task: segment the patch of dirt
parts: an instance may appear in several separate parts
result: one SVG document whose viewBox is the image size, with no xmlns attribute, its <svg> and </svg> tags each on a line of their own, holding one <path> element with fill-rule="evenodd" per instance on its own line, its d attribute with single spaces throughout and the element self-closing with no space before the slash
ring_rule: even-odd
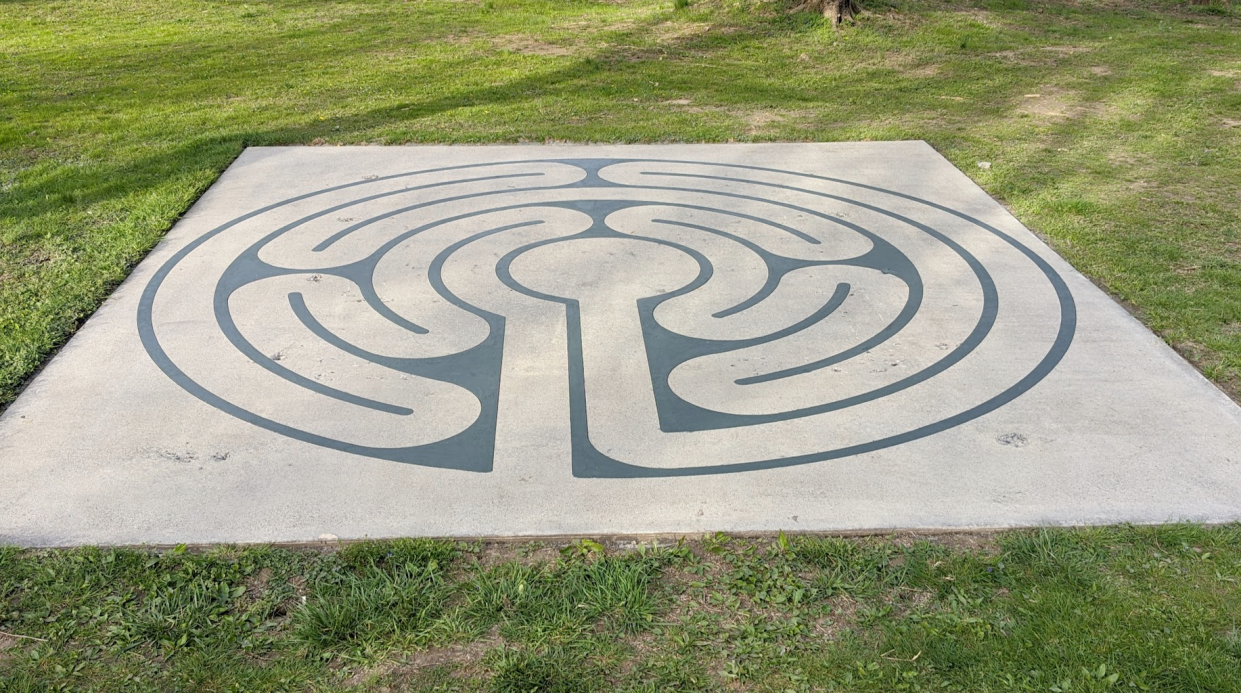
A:
<svg viewBox="0 0 1241 693">
<path fill-rule="evenodd" d="M 1204 345 L 1191 340 L 1186 340 L 1173 344 L 1173 347 L 1187 359 L 1194 363 L 1201 371 L 1203 366 L 1208 365 L 1208 362 L 1213 360 L 1211 350 Z"/>
<path fill-rule="evenodd" d="M 265 567 L 246 581 L 246 593 L 257 597 L 265 589 L 273 574 L 270 568 Z"/>
<path fill-rule="evenodd" d="M 305 602 L 307 591 L 305 585 L 305 579 L 300 576 L 291 576 L 288 581 L 289 585 L 294 588 L 294 595 L 277 605 L 275 609 L 275 615 L 282 616 L 291 613 Z"/>
<path fill-rule="evenodd" d="M 920 609 L 924 608 L 934 600 L 934 593 L 928 590 L 916 589 L 909 591 L 909 595 L 907 601 L 908 607 L 914 609 Z"/>
<path fill-rule="evenodd" d="M 19 652 L 19 647 L 23 645 L 33 645 L 39 643 L 34 640 L 30 640 L 0 633 L 0 665 L 6 662 L 16 658 Z"/>
<path fill-rule="evenodd" d="M 658 102 L 661 105 L 674 107 L 689 113 L 715 113 L 724 114 L 744 121 L 746 127 L 745 134 L 751 136 L 762 134 L 769 131 L 779 124 L 789 122 L 799 127 L 809 127 L 816 114 L 810 110 L 760 109 L 740 109 L 709 105 L 695 106 L 691 99 L 674 99 Z"/>
<path fill-rule="evenodd" d="M 1223 125 L 1230 128 L 1237 127 L 1241 127 L 1241 120 L 1232 119 L 1224 118 L 1222 121 Z"/>
<path fill-rule="evenodd" d="M 468 45 L 481 38 L 484 34 L 481 32 L 475 32 L 471 31 L 463 34 L 452 34 L 444 36 L 439 40 L 449 44 L 461 46 Z"/>
<path fill-rule="evenodd" d="M 342 687 L 351 688 L 385 677 L 396 668 L 397 662 L 384 662 L 372 667 L 360 669 L 342 683 Z"/>
<path fill-rule="evenodd" d="M 606 31 L 612 33 L 619 33 L 630 32 L 638 28 L 638 21 L 630 19 L 604 23 L 599 21 L 576 21 L 559 24 L 554 28 L 562 30 L 568 30 L 576 34 L 597 34 Z"/>
<path fill-rule="evenodd" d="M 1096 66 L 1089 68 L 1091 73 L 1097 76 L 1107 76 L 1112 74 L 1112 70 L 1108 67 L 1104 66 Z"/>
<path fill-rule="evenodd" d="M 17 261 L 22 265 L 28 267 L 34 267 L 50 263 L 59 258 L 46 248 L 39 247 L 35 247 Z"/>
<path fill-rule="evenodd" d="M 1004 28 L 1005 25 L 1001 22 L 993 12 L 981 9 L 969 8 L 957 13 L 962 15 L 986 27 L 996 29 Z"/>
<path fill-rule="evenodd" d="M 1117 150 L 1107 153 L 1106 157 L 1111 165 L 1119 167 L 1131 167 L 1145 162 L 1132 152 L 1121 150 Z"/>
<path fill-rule="evenodd" d="M 612 685 L 618 685 L 628 677 L 638 665 L 648 659 L 656 650 L 656 638 L 651 632 L 643 632 L 629 637 L 624 640 L 633 650 L 633 655 L 621 661 L 609 675 L 609 680 Z"/>
<path fill-rule="evenodd" d="M 1017 112 L 1046 119 L 1069 119 L 1078 118 L 1092 109 L 1073 103 L 1073 93 L 1057 88 L 1042 89 L 1037 93 L 1024 94 L 1017 106 Z"/>
<path fill-rule="evenodd" d="M 492 39 L 492 44 L 499 49 L 527 55 L 554 56 L 573 56 L 577 52 L 565 46 L 545 42 L 519 35 L 510 35 L 508 36 L 499 36 Z"/>
<path fill-rule="evenodd" d="M 1090 47 L 1080 46 L 1074 46 L 1064 45 L 1062 46 L 1048 46 L 1040 47 L 1040 50 L 1047 51 L 1059 55 L 1073 55 L 1083 53 L 1092 52 L 1094 49 Z"/>
<path fill-rule="evenodd" d="M 1174 349 L 1193 364 L 1198 370 L 1203 371 L 1221 366 L 1222 358 L 1204 345 L 1191 340 L 1172 343 Z M 1219 378 L 1213 378 L 1212 382 L 1233 400 L 1241 404 L 1241 378 L 1221 373 Z M 1235 326 L 1236 322 L 1229 325 Z"/>
<path fill-rule="evenodd" d="M 1044 47 L 1000 51 L 988 54 L 991 57 L 1002 59 L 1019 65 L 1030 66 L 1044 66 L 1054 64 L 1062 58 L 1093 51 L 1093 48 L 1081 46 L 1042 46 Z"/>
<path fill-rule="evenodd" d="M 473 642 L 431 648 L 406 654 L 401 660 L 384 662 L 373 667 L 360 670 L 343 682 L 344 687 L 356 687 L 373 682 L 383 681 L 383 685 L 368 685 L 366 691 L 407 691 L 406 683 L 428 670 L 443 667 L 454 667 L 451 676 L 455 678 L 473 678 L 481 673 L 478 664 L 489 650 L 503 645 L 504 641 L 496 635 L 494 630 L 486 636 Z"/>
<path fill-rule="evenodd" d="M 892 614 L 897 617 L 903 617 L 908 614 L 924 611 L 934 602 L 935 595 L 932 591 L 901 586 L 885 592 L 882 597 L 883 603 L 892 608 Z"/>
<path fill-rule="evenodd" d="M 999 532 L 991 531 L 978 531 L 976 532 L 957 532 L 938 534 L 899 533 L 887 538 L 894 546 L 903 547 L 909 547 L 918 542 L 927 542 L 939 545 L 961 553 L 967 552 L 988 555 L 995 555 L 1000 551 L 995 539 Z"/>
<path fill-rule="evenodd" d="M 828 615 L 814 620 L 811 626 L 811 632 L 820 638 L 830 641 L 837 640 L 841 632 L 853 626 L 857 619 L 856 615 L 860 605 L 853 597 L 843 594 L 835 596 L 828 600 L 829 610 Z"/>
<path fill-rule="evenodd" d="M 766 129 L 773 124 L 784 122 L 787 118 L 780 113 L 769 111 L 753 111 L 744 116 L 747 125 L 746 132 L 747 135 L 754 135 L 759 133 Z"/>
<path fill-rule="evenodd" d="M 569 541 L 557 544 L 538 542 L 531 542 L 524 544 L 500 543 L 488 543 L 483 545 L 478 553 L 474 555 L 475 565 L 484 569 L 511 562 L 515 562 L 526 567 L 555 563 L 560 557 L 560 548 L 569 545 Z"/>
<path fill-rule="evenodd" d="M 1030 66 L 1035 66 L 1045 64 L 1046 60 L 1036 60 L 1031 58 L 1031 52 L 1027 50 L 1006 50 L 988 54 L 988 56 L 1008 61 L 1019 65 Z"/>
<path fill-rule="evenodd" d="M 906 76 L 917 78 L 928 78 L 938 75 L 940 67 L 936 64 L 927 64 L 915 68 L 903 71 Z"/>
<path fill-rule="evenodd" d="M 883 56 L 882 65 L 907 77 L 916 78 L 925 78 L 934 76 L 939 73 L 940 67 L 937 63 L 925 63 L 919 62 L 919 56 L 908 52 L 892 51 Z"/>
<path fill-rule="evenodd" d="M 707 34 L 713 30 L 713 25 L 709 23 L 695 22 L 664 22 L 654 27 L 654 35 L 660 42 L 675 41 Z M 716 30 L 716 33 L 731 33 Z"/>
</svg>

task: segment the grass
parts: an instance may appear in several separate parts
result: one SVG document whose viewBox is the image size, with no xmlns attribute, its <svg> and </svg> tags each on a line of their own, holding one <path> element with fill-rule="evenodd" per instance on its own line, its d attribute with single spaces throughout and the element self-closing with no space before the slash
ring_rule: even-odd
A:
<svg viewBox="0 0 1241 693">
<path fill-rule="evenodd" d="M 869 0 L 858 25 L 835 32 L 819 17 L 789 14 L 778 0 L 485 0 L 1 0 L 0 5 L 0 407 L 12 399 L 26 380 L 101 302 L 189 205 L 246 145 L 547 141 L 665 141 L 926 139 L 1235 397 L 1241 388 L 1241 9 L 1222 1 L 1124 0 Z"/>
<path fill-rule="evenodd" d="M 1233 693 L 1241 687 L 1241 526 L 1178 526 L 1015 531 L 998 534 L 871 538 L 713 536 L 674 544 L 488 544 L 409 540 L 353 544 L 339 550 L 217 546 L 204 552 L 90 548 L 52 551 L 0 550 L 0 664 L 0 691 L 470 691 L 509 692 L 816 691 L 1184 691 Z"/>
</svg>

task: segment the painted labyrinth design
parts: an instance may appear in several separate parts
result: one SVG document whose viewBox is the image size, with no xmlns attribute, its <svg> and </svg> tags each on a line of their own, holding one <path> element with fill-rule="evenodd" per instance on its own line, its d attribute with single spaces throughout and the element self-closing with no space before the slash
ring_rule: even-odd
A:
<svg viewBox="0 0 1241 693">
<path fill-rule="evenodd" d="M 358 455 L 429 466 L 483 472 L 502 466 L 570 460 L 574 476 L 623 477 L 724 473 L 801 464 L 855 455 L 933 435 L 994 410 L 1026 392 L 1053 369 L 1072 342 L 1076 311 L 1066 284 L 1042 258 L 1006 234 L 964 213 L 900 193 L 826 177 L 739 165 L 657 160 L 552 160 L 463 165 L 375 178 L 294 197 L 234 219 L 190 243 L 160 268 L 143 293 L 138 319 L 144 347 L 160 368 L 189 393 L 226 413 L 285 436 Z"/>
</svg>

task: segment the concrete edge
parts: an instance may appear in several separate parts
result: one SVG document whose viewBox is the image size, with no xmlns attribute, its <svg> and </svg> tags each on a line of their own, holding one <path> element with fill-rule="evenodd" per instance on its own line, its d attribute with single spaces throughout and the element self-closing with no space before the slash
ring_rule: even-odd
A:
<svg viewBox="0 0 1241 693">
<path fill-rule="evenodd" d="M 334 550 L 358 543 L 414 539 L 420 539 L 505 546 L 541 542 L 566 545 L 585 539 L 601 543 L 611 548 L 645 545 L 668 546 L 686 540 L 700 540 L 720 534 L 733 538 L 750 539 L 776 538 L 781 534 L 790 537 L 834 537 L 841 538 L 904 537 L 919 538 L 985 536 L 1042 529 L 1068 529 L 1072 530 L 1135 527 L 1166 527 L 1186 525 L 1208 528 L 1216 527 L 1241 526 L 1240 520 L 1217 522 L 1135 522 L 1099 525 L 1087 524 L 1062 524 L 929 528 L 880 528 L 837 530 L 718 531 L 666 533 L 441 536 L 412 537 L 404 536 L 261 542 L 220 542 L 169 544 L 81 544 L 30 546 L 0 543 L 0 547 L 13 546 L 22 551 L 70 550 L 87 548 L 144 550 L 157 553 L 171 551 L 181 548 L 192 553 L 201 553 L 220 547 L 254 548 L 261 547 L 297 550 Z"/>
</svg>

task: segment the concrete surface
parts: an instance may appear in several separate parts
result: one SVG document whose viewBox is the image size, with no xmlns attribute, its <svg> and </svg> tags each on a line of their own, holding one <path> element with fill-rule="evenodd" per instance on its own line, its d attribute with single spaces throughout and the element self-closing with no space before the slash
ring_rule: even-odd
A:
<svg viewBox="0 0 1241 693">
<path fill-rule="evenodd" d="M 0 541 L 25 545 L 284 541 L 412 535 L 510 535 L 994 527 L 1035 524 L 1241 520 L 1241 409 L 1055 254 L 924 142 L 838 144 L 292 148 L 249 148 L 0 418 Z"/>
</svg>

